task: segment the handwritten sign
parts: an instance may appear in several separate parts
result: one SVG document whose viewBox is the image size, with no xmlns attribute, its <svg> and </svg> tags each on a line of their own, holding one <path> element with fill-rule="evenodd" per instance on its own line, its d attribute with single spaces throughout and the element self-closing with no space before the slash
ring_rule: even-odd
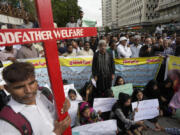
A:
<svg viewBox="0 0 180 135">
<path fill-rule="evenodd" d="M 107 112 L 112 110 L 112 106 L 116 103 L 117 100 L 113 98 L 95 98 L 94 101 L 93 108 L 98 112 L 99 111 L 103 112 Z"/>
<path fill-rule="evenodd" d="M 78 106 L 80 102 L 81 101 L 70 101 L 71 105 L 71 106 L 68 112 L 71 118 L 71 127 L 74 126 L 75 126 L 78 114 Z"/>
<path fill-rule="evenodd" d="M 113 92 L 115 98 L 118 99 L 119 93 L 122 93 L 120 92 L 125 93 L 131 96 L 133 92 L 133 85 L 131 84 L 126 84 L 124 85 L 116 86 L 111 88 Z"/>
<path fill-rule="evenodd" d="M 151 119 L 156 117 L 159 116 L 159 103 L 158 99 L 154 99 L 152 100 L 148 100 L 140 101 L 139 103 L 137 102 L 132 103 L 132 107 L 134 111 L 135 108 L 138 108 L 138 112 L 136 112 L 134 117 L 134 121 L 138 121 L 142 120 Z"/>
<path fill-rule="evenodd" d="M 79 132 L 80 134 L 81 135 L 116 135 L 117 128 L 117 124 L 116 120 L 107 120 L 109 121 L 104 121 L 91 124 L 89 124 L 73 128 L 72 131 L 75 132 Z"/>
</svg>

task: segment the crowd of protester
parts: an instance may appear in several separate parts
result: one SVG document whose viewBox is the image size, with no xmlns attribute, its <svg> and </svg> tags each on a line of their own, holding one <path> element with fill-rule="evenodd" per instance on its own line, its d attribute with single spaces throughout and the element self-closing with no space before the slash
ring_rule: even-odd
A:
<svg viewBox="0 0 180 135">
<path fill-rule="evenodd" d="M 57 41 L 59 56 L 66 57 L 73 57 L 80 56 L 84 57 L 89 56 L 93 57 L 92 68 L 92 76 L 96 82 L 96 88 L 90 83 L 88 83 L 79 91 L 84 101 L 79 104 L 79 110 L 77 124 L 73 126 L 88 124 L 110 119 L 116 119 L 118 128 L 117 134 L 141 135 L 143 130 L 148 128 L 144 123 L 146 121 L 141 121 L 133 122 L 133 116 L 138 109 L 132 110 L 131 102 L 140 101 L 148 99 L 158 99 L 159 105 L 160 116 L 149 120 L 155 126 L 154 131 L 165 131 L 171 134 L 175 133 L 179 134 L 180 130 L 175 128 L 173 129 L 163 128 L 158 122 L 159 117 L 165 116 L 166 117 L 170 117 L 175 114 L 176 109 L 168 105 L 176 92 L 173 87 L 173 81 L 168 77 L 164 82 L 165 66 L 165 61 L 162 65 L 157 80 L 152 80 L 142 89 L 135 88 L 132 97 L 124 93 L 119 93 L 119 97 L 117 101 L 110 112 L 105 113 L 97 112 L 93 109 L 93 98 L 103 98 L 114 97 L 113 93 L 111 89 L 113 80 L 115 80 L 114 86 L 124 85 L 126 83 L 122 76 L 115 77 L 115 68 L 114 59 L 128 58 L 149 57 L 159 56 L 164 58 L 164 62 L 169 55 L 180 56 L 180 38 L 176 36 L 176 32 L 169 36 L 165 33 L 152 33 L 154 34 L 136 32 L 126 33 L 122 32 L 116 35 L 112 34 L 100 35 L 92 37 Z M 32 116 L 31 111 L 35 111 L 33 113 L 38 118 L 39 113 L 33 106 L 27 107 L 23 110 L 22 104 L 31 105 L 35 105 L 38 100 L 37 105 L 40 110 L 46 112 L 47 117 L 51 120 L 49 128 L 45 122 L 48 122 L 44 118 L 40 117 L 38 119 L 30 118 L 30 122 L 35 133 L 39 131 L 44 130 L 41 134 L 46 133 L 44 132 L 51 134 L 52 132 L 58 135 L 65 130 L 70 122 L 69 117 L 68 117 L 61 123 L 54 123 L 55 118 L 54 114 L 55 108 L 47 99 L 40 97 L 42 96 L 38 90 L 39 89 L 35 78 L 34 68 L 31 64 L 20 62 L 16 62 L 21 59 L 44 57 L 43 43 L 39 43 L 35 44 L 27 44 L 22 46 L 18 45 L 3 47 L 0 48 L 0 60 L 5 61 L 9 60 L 15 63 L 7 67 L 3 71 L 3 78 L 7 84 L 4 88 L 13 96 L 9 99 L 8 105 L 12 107 L 16 112 L 20 112 L 27 117 Z M 3 120 L 0 120 L 0 134 L 5 132 L 16 133 L 18 129 L 15 129 Z M 74 16 L 67 25 L 67 27 L 82 27 L 82 12 L 77 24 L 74 20 Z M 77 94 L 72 88 L 68 93 L 69 99 L 73 101 L 76 100 Z M 22 28 L 28 28 L 32 27 L 32 24 L 26 20 Z M 44 121 L 44 124 L 36 123 L 38 121 Z M 42 125 L 40 129 L 36 129 L 40 127 L 38 124 Z M 63 111 L 66 112 L 68 107 Z M 16 107 L 20 105 L 20 109 Z M 38 97 L 35 96 L 37 92 Z M 5 101 L 1 101 L 2 104 Z M 43 127 L 48 127 L 47 129 Z"/>
</svg>

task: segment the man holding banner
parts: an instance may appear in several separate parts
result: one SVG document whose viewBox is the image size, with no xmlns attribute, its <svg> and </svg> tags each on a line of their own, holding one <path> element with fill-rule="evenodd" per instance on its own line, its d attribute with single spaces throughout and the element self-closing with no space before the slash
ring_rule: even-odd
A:
<svg viewBox="0 0 180 135">
<path fill-rule="evenodd" d="M 71 122 L 70 117 L 71 116 L 67 116 L 64 120 L 60 122 L 56 121 L 57 118 L 54 104 L 48 99 L 47 95 L 43 94 L 43 91 L 38 90 L 38 86 L 37 82 L 35 78 L 34 66 L 29 63 L 18 62 L 20 63 L 15 63 L 7 67 L 3 71 L 3 77 L 6 83 L 5 88 L 12 96 L 6 107 L 4 107 L 0 113 L 0 134 L 7 135 L 32 135 L 32 134 L 36 135 L 40 134 L 45 135 L 60 135 L 67 129 Z M 61 111 L 63 113 L 67 112 L 70 106 L 70 105 L 67 99 Z"/>
<path fill-rule="evenodd" d="M 93 56 L 92 72 L 94 79 L 95 77 L 96 83 L 96 87 L 97 85 L 96 92 L 94 92 L 96 98 L 97 97 L 108 97 L 107 93 L 108 89 L 110 89 L 112 85 L 112 81 L 114 78 L 115 70 L 115 66 L 114 61 L 112 55 L 107 52 L 106 47 L 106 41 L 104 40 L 100 40 L 99 43 L 99 51 L 95 53 L 94 58 Z"/>
</svg>

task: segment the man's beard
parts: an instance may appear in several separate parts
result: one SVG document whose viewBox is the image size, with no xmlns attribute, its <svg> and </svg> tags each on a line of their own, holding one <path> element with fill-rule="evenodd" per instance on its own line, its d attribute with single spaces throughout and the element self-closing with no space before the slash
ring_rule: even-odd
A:
<svg viewBox="0 0 180 135">
<path fill-rule="evenodd" d="M 30 94 L 27 94 L 23 97 L 19 98 L 21 97 L 12 97 L 18 102 L 24 104 L 29 104 L 33 102 L 34 102 L 35 99 L 34 98 L 36 97 L 37 91 L 34 92 Z"/>
</svg>

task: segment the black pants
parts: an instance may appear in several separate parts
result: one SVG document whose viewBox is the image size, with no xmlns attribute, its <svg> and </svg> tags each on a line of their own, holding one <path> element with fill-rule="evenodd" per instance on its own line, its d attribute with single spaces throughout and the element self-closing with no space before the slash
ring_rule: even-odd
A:
<svg viewBox="0 0 180 135">
<path fill-rule="evenodd" d="M 96 84 L 97 86 L 96 90 L 94 92 L 94 96 L 97 97 L 108 97 L 108 92 L 110 89 L 112 85 L 112 75 L 102 75 L 98 76 L 98 79 Z"/>
</svg>

